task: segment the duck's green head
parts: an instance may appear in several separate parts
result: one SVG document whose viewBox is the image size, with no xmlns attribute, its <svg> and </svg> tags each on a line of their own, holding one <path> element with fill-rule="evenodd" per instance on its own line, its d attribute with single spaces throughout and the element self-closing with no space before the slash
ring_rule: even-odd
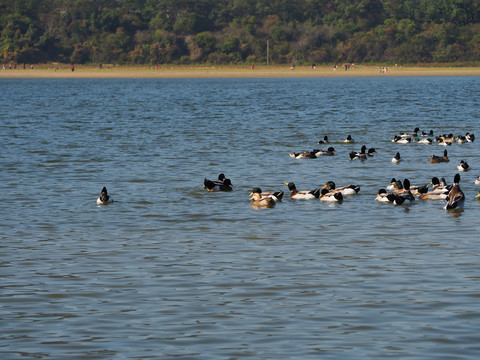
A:
<svg viewBox="0 0 480 360">
<path fill-rule="evenodd" d="M 336 186 L 334 182 L 332 181 L 328 181 L 323 188 L 328 188 L 330 190 L 334 190 Z"/>
<path fill-rule="evenodd" d="M 294 183 L 292 182 L 284 182 L 288 187 L 290 191 L 296 190 L 296 187 Z"/>
<path fill-rule="evenodd" d="M 262 192 L 262 190 L 258 187 L 256 187 L 252 189 L 251 195 L 255 193 L 257 193 L 261 194 Z"/>
</svg>

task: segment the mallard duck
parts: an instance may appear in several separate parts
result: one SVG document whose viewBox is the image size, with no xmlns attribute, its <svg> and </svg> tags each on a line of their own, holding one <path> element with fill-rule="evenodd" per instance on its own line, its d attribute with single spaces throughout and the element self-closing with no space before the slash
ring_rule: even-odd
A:
<svg viewBox="0 0 480 360">
<path fill-rule="evenodd" d="M 346 139 L 345 138 L 344 143 L 354 143 L 354 141 L 352 137 L 350 136 L 352 135 L 348 135 Z"/>
<path fill-rule="evenodd" d="M 405 202 L 405 198 L 393 193 L 387 193 L 385 189 L 380 189 L 375 199 L 376 201 L 393 203 L 395 205 L 400 205 L 404 203 Z"/>
<path fill-rule="evenodd" d="M 468 164 L 468 163 L 463 160 L 461 160 L 461 162 L 457 166 L 457 170 L 460 171 L 469 171 L 470 169 L 469 165 Z"/>
<path fill-rule="evenodd" d="M 394 190 L 396 181 L 398 181 L 394 178 L 392 178 L 390 184 L 385 188 L 388 190 Z"/>
<path fill-rule="evenodd" d="M 250 195 L 250 200 L 253 200 L 252 205 L 258 207 L 268 207 L 270 208 L 275 206 L 276 202 L 272 197 L 266 196 L 262 196 L 262 192 L 260 188 L 259 189 L 258 187 L 253 189 Z"/>
<path fill-rule="evenodd" d="M 465 136 L 466 140 L 469 142 L 473 142 L 475 139 L 475 135 L 468 132 L 467 132 Z"/>
<path fill-rule="evenodd" d="M 417 195 L 419 200 L 445 200 L 448 195 L 448 191 L 450 191 L 446 188 L 438 190 L 428 191 L 428 186 L 423 186 L 419 188 L 415 191 L 414 195 Z"/>
<path fill-rule="evenodd" d="M 409 143 L 411 142 L 411 138 L 409 137 L 403 137 L 396 135 L 395 134 L 394 140 L 393 138 L 392 142 L 403 144 Z"/>
<path fill-rule="evenodd" d="M 412 133 L 405 133 L 407 132 L 400 133 L 400 137 L 404 138 L 413 137 L 417 137 L 417 135 L 420 130 L 417 126 Z"/>
<path fill-rule="evenodd" d="M 465 136 L 458 136 L 456 137 L 457 143 L 462 144 L 466 142 L 467 142 L 467 140 Z"/>
<path fill-rule="evenodd" d="M 390 201 L 388 197 L 389 194 L 385 189 L 381 188 L 383 189 L 379 189 L 378 193 L 375 199 L 376 201 L 385 202 L 390 202 Z"/>
<path fill-rule="evenodd" d="M 332 147 L 330 147 L 326 150 L 316 150 L 315 155 L 317 156 L 315 157 L 324 156 L 333 156 L 335 152 L 335 149 Z"/>
<path fill-rule="evenodd" d="M 290 154 L 291 157 L 295 157 L 297 159 L 315 159 L 316 157 L 315 152 L 313 151 L 306 151 L 302 152 L 290 153 Z"/>
<path fill-rule="evenodd" d="M 328 188 L 323 188 L 320 195 L 320 200 L 326 202 L 338 202 L 343 201 L 343 197 L 342 192 L 338 192 L 336 191 L 332 192 L 327 189 Z"/>
<path fill-rule="evenodd" d="M 261 196 L 264 197 L 270 197 L 277 202 L 282 200 L 283 198 L 284 192 L 282 191 L 279 191 L 275 192 L 261 192 Z"/>
<path fill-rule="evenodd" d="M 311 190 L 311 191 L 306 190 L 298 191 L 296 188 L 295 184 L 293 182 L 287 183 L 289 182 L 284 182 L 288 187 L 291 192 L 290 197 L 293 199 L 310 199 L 319 198 L 320 194 L 320 189 Z"/>
<path fill-rule="evenodd" d="M 429 133 L 427 133 L 423 131 L 422 130 L 421 136 L 423 137 L 430 136 L 434 136 L 433 130 L 430 130 Z"/>
<path fill-rule="evenodd" d="M 404 179 L 403 185 L 402 188 L 394 191 L 394 194 L 412 202 L 416 199 L 415 198 L 411 192 L 410 187 L 410 182 L 408 179 Z"/>
<path fill-rule="evenodd" d="M 459 208 L 463 208 L 465 199 L 465 196 L 459 185 L 460 179 L 460 174 L 457 173 L 454 178 L 454 180 L 452 186 L 448 195 L 446 199 L 447 203 L 444 208 L 446 210 Z"/>
<path fill-rule="evenodd" d="M 475 185 L 476 185 L 480 186 L 480 176 L 477 176 L 476 180 L 475 181 Z"/>
<path fill-rule="evenodd" d="M 447 134 L 449 135 L 444 134 L 439 137 L 442 141 L 442 142 L 446 143 L 451 144 L 455 142 L 455 138 L 453 134 Z"/>
<path fill-rule="evenodd" d="M 222 181 L 218 180 L 209 180 L 205 178 L 204 181 L 204 188 L 206 188 L 208 192 L 219 191 L 232 191 L 233 187 L 233 186 L 230 179 L 226 178 L 223 175 L 223 180 Z M 220 173 L 219 178 L 220 180 L 220 176 L 221 174 Z"/>
<path fill-rule="evenodd" d="M 360 186 L 358 185 L 348 185 L 337 188 L 336 187 L 335 183 L 332 181 L 328 181 L 323 187 L 322 189 L 328 189 L 328 191 L 333 192 L 341 192 L 344 196 L 357 194 L 360 190 Z"/>
<path fill-rule="evenodd" d="M 393 157 L 391 161 L 393 162 L 391 163 L 398 163 L 403 160 L 401 158 L 399 152 L 397 152 L 394 157 Z"/>
<path fill-rule="evenodd" d="M 430 159 L 430 163 L 434 163 L 449 162 L 449 160 L 447 154 L 447 150 L 444 150 L 444 154 L 445 155 L 441 156 L 432 155 Z"/>
<path fill-rule="evenodd" d="M 100 205 L 106 205 L 114 202 L 113 198 L 108 195 L 106 187 L 103 187 L 103 188 L 99 197 L 97 198 L 96 203 Z"/>
<path fill-rule="evenodd" d="M 329 144 L 328 137 L 329 136 L 324 136 L 324 139 L 319 141 L 318 144 Z"/>
<path fill-rule="evenodd" d="M 358 160 L 356 159 L 365 160 L 367 159 L 366 147 L 364 144 L 359 152 L 355 152 L 353 151 L 349 153 L 350 160 Z"/>
<path fill-rule="evenodd" d="M 415 142 L 422 144 L 426 144 L 431 145 L 433 142 L 433 140 L 429 138 L 423 138 L 421 139 L 417 137 L 417 138 L 414 139 Z"/>
</svg>

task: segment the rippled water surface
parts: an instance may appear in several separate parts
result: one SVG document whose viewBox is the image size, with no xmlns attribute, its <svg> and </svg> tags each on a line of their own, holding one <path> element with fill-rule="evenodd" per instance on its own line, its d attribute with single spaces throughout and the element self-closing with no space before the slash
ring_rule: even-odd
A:
<svg viewBox="0 0 480 360">
<path fill-rule="evenodd" d="M 479 133 L 479 77 L 374 78 L 256 79 L 0 80 L 1 135 L 0 172 L 0 358 L 5 359 L 387 359 L 476 359 L 480 351 L 480 253 L 478 244 L 480 204 L 475 199 L 479 188 L 473 183 L 479 173 L 479 142 L 448 146 L 449 163 L 429 164 L 429 156 L 443 154 L 444 146 L 391 143 L 393 135 L 416 128 L 441 134 Z M 451 183 L 462 158 L 473 168 L 462 176 L 461 186 L 467 197 L 464 211 L 445 212 L 443 201 L 420 201 L 400 207 L 374 201 L 378 189 L 387 186 L 391 178 L 408 179 L 415 185 L 429 182 L 432 176 L 444 177 Z M 360 193 L 334 205 L 315 200 L 294 202 L 288 195 L 272 209 L 253 209 L 248 200 L 252 187 L 289 192 L 283 181 L 294 181 L 300 190 L 323 186 L 330 179 L 341 185 L 361 184 Z M 298 161 L 288 153 L 326 147 L 316 143 L 327 134 L 336 150 L 336 156 Z M 209 193 L 203 189 L 203 178 L 215 178 L 223 171 L 235 184 L 232 193 Z M 378 154 L 364 162 L 348 160 L 348 153 L 364 145 L 376 148 Z M 107 206 L 98 206 L 95 201 L 104 185 L 116 202 Z M 393 165 L 390 160 L 398 150 L 405 161 Z M 349 133 L 357 141 L 353 145 L 341 143 Z"/>
</svg>

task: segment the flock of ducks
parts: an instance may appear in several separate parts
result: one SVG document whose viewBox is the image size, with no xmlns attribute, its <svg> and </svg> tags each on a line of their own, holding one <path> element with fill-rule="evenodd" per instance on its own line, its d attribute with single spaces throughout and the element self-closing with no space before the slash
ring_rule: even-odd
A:
<svg viewBox="0 0 480 360">
<path fill-rule="evenodd" d="M 402 181 L 393 178 L 388 186 L 379 190 L 374 200 L 381 202 L 387 202 L 399 205 L 406 203 L 411 203 L 417 200 L 442 200 L 446 201 L 444 209 L 452 209 L 463 208 L 465 196 L 459 185 L 461 179 L 458 173 L 454 177 L 452 185 L 448 185 L 443 177 L 440 181 L 436 176 L 432 178 L 429 184 L 418 186 L 412 186 L 407 178 Z M 339 187 L 332 181 L 328 181 L 323 187 L 310 190 L 298 190 L 294 182 L 285 182 L 290 192 L 290 199 L 318 199 L 325 202 L 340 202 L 347 196 L 358 194 L 361 186 L 351 184 Z M 393 142 L 404 143 L 416 142 L 420 143 L 431 144 L 435 141 L 441 145 L 454 143 L 473 142 L 475 138 L 474 134 L 468 133 L 464 136 L 455 137 L 451 134 L 438 136 L 433 140 L 427 137 L 433 135 L 433 131 L 419 133 L 419 128 L 416 128 L 413 133 L 403 133 L 395 136 Z M 262 192 L 261 188 L 255 186 L 249 195 L 253 206 L 270 208 L 275 206 L 277 202 L 282 201 L 284 193 L 283 191 L 273 192 Z M 219 191 L 233 191 L 232 181 L 221 172 L 216 180 L 204 179 L 204 187 L 208 192 Z M 311 159 L 323 156 L 335 156 L 335 150 L 332 146 L 325 150 L 315 149 L 308 151 L 290 153 L 291 157 L 298 159 Z M 349 160 L 365 160 L 377 153 L 374 148 L 367 149 L 364 144 L 358 152 L 353 151 L 349 152 Z M 96 204 L 106 205 L 114 202 L 113 198 L 108 195 L 106 187 L 103 188 Z M 430 163 L 449 162 L 447 150 L 444 150 L 443 156 L 431 155 Z M 457 171 L 467 171 L 471 168 L 463 159 L 457 167 Z M 403 161 L 398 151 L 392 159 L 393 164 Z M 325 136 L 318 144 L 329 144 L 328 136 Z M 354 143 L 353 139 L 349 134 L 343 143 Z M 480 186 L 480 176 L 476 179 L 475 184 Z M 480 197 L 480 192 L 476 198 Z"/>
</svg>

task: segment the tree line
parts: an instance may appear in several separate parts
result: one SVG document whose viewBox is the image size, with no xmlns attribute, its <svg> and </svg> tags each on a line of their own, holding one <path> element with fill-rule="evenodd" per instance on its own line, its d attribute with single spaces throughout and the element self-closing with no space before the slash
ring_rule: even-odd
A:
<svg viewBox="0 0 480 360">
<path fill-rule="evenodd" d="M 76 63 L 135 64 L 238 64 L 267 62 L 267 45 L 270 64 L 299 63 L 313 63 L 322 64 L 344 62 L 383 63 L 477 63 L 480 58 L 480 1 L 474 0 L 226 0 L 0 0 L 0 62 L 35 63 L 53 62 Z"/>
</svg>

